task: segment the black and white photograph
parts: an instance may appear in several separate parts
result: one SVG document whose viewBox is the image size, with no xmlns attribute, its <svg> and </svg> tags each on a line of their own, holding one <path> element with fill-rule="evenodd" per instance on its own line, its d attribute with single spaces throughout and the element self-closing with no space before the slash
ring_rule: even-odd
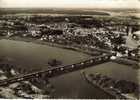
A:
<svg viewBox="0 0 140 100">
<path fill-rule="evenodd" d="M 136 100 L 140 99 L 140 0 L 0 0 L 0 99 L 125 99 Z"/>
</svg>

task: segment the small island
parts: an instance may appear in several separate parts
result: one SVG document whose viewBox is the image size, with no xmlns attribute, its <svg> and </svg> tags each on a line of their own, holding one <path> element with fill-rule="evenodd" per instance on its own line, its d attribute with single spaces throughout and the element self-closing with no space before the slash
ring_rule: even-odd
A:
<svg viewBox="0 0 140 100">
<path fill-rule="evenodd" d="M 48 62 L 48 66 L 49 65 L 53 67 L 57 66 L 62 65 L 62 62 L 58 60 L 54 59 L 50 59 Z"/>
</svg>

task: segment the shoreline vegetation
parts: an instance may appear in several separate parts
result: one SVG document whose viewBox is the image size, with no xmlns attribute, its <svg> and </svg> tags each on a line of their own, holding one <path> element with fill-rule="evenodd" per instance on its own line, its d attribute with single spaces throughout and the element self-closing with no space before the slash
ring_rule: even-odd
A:
<svg viewBox="0 0 140 100">
<path fill-rule="evenodd" d="M 139 86 L 132 82 L 127 81 L 123 80 L 115 80 L 107 76 L 105 76 L 101 74 L 98 73 L 94 74 L 87 74 L 84 70 L 83 72 L 82 70 L 81 75 L 85 81 L 92 85 L 97 87 L 98 88 L 102 90 L 106 93 L 113 96 L 114 98 L 119 99 L 137 99 L 139 98 L 139 93 L 137 94 L 136 91 L 138 92 L 139 90 L 136 88 L 139 87 Z M 136 97 L 136 98 L 133 96 L 131 96 L 131 92 L 130 94 L 128 93 L 127 95 L 127 92 L 130 92 L 130 88 L 131 87 L 132 87 L 131 85 L 133 85 L 133 90 L 132 94 L 137 95 L 137 96 Z M 129 87 L 126 88 L 128 89 L 125 89 L 121 86 L 123 86 L 122 82 L 126 82 L 124 84 L 128 86 L 129 85 L 131 86 Z M 125 84 L 126 83 L 128 84 Z"/>
<path fill-rule="evenodd" d="M 112 94 L 99 86 L 99 85 L 92 83 L 92 81 L 90 81 L 87 77 L 86 73 L 84 71 L 80 73 L 82 78 L 87 82 L 92 85 L 95 86 L 95 87 L 100 89 L 106 93 L 110 95 L 114 98 L 116 98 L 116 95 Z"/>
<path fill-rule="evenodd" d="M 67 46 L 54 43 L 45 42 L 45 41 L 38 40 L 31 38 L 30 39 L 24 38 L 15 37 L 7 38 L 6 37 L 4 38 L 0 37 L 0 39 L 7 39 L 17 41 L 21 41 L 26 42 L 35 43 L 43 45 L 48 45 L 54 47 L 63 48 L 64 49 L 68 49 L 76 51 L 81 50 L 79 49 L 71 49 L 70 47 L 68 48 Z M 114 94 L 110 94 L 109 92 L 106 92 L 106 90 L 103 89 L 103 91 L 104 91 L 107 93 L 113 96 L 114 96 Z M 95 87 L 100 88 L 99 86 L 96 86 L 96 84 L 94 84 Z M 125 63 L 126 65 L 130 65 L 132 63 L 127 64 L 129 63 Z M 120 62 L 116 60 L 115 59 L 115 63 L 117 61 L 117 63 Z M 125 62 L 121 62 L 121 64 L 123 63 Z M 84 53 L 86 52 L 81 51 Z M 114 62 L 114 61 L 113 60 L 113 62 Z M 101 87 L 101 89 L 102 89 L 102 88 Z"/>
<path fill-rule="evenodd" d="M 107 62 L 115 63 L 110 65 L 108 65 L 112 67 L 119 68 L 118 72 L 123 73 L 123 67 L 122 69 L 114 65 L 116 63 L 123 65 L 121 66 L 128 65 L 125 67 L 130 67 L 130 70 L 125 72 L 120 76 L 122 80 L 122 75 L 126 76 L 129 80 L 129 73 L 133 73 L 131 70 L 134 69 L 134 73 L 138 71 L 139 71 L 140 65 L 139 61 L 138 48 L 136 51 L 126 46 L 126 39 L 125 35 L 129 37 L 129 35 L 140 30 L 138 21 L 140 18 L 133 15 L 140 12 L 135 9 L 81 9 L 83 8 L 78 9 L 48 8 L 50 9 L 42 8 L 37 9 L 33 8 L 26 9 L 28 8 L 0 8 L 0 15 L 1 13 L 0 20 L 1 25 L 0 36 L 0 40 L 5 39 L 5 40 L 29 43 L 33 44 L 44 45 L 52 47 L 59 49 L 67 50 L 66 54 L 69 51 L 73 51 L 80 52 L 81 56 L 83 54 L 93 56 L 98 56 L 106 54 L 113 54 Z M 42 75 L 37 78 L 25 81 L 17 83 L 20 85 L 14 86 L 12 91 L 16 90 L 15 95 L 18 95 L 22 97 L 28 98 L 28 93 L 33 92 L 31 88 L 34 85 L 39 88 L 38 92 L 36 96 L 30 98 L 39 98 L 39 92 L 41 96 L 46 94 L 47 97 L 43 98 L 53 98 L 51 93 L 58 90 L 57 87 L 52 87 L 56 84 L 60 87 L 63 94 L 61 95 L 65 95 L 65 89 L 65 84 L 61 87 L 58 85 L 61 79 L 55 79 L 55 84 L 48 79 L 45 75 Z M 110 78 L 109 81 L 115 80 L 116 82 L 116 77 L 106 75 L 97 79 L 95 74 L 91 72 L 92 76 L 91 78 L 89 72 L 85 74 L 85 71 L 81 71 L 81 74 L 78 75 L 83 78 L 85 84 L 89 83 L 94 87 L 110 95 L 114 98 L 117 96 L 123 95 L 122 99 L 126 99 L 125 97 L 130 96 L 118 90 L 117 94 L 113 92 L 113 87 L 111 92 L 107 92 L 110 87 L 115 85 L 108 85 L 108 79 L 106 82 L 106 79 Z M 0 65 L 4 61 L 5 65 L 1 65 L 0 71 L 5 74 L 1 74 L 5 77 L 3 78 L 10 79 L 7 77 L 7 73 L 19 72 L 19 74 L 25 74 L 35 72 L 42 69 L 38 69 L 32 70 L 27 67 L 27 70 L 19 66 L 24 66 L 22 64 L 18 66 L 16 64 L 18 62 L 13 63 L 9 63 L 8 59 L 11 59 L 7 57 L 0 57 Z M 77 86 L 79 81 L 81 85 L 79 87 L 85 88 L 76 92 L 83 91 L 96 96 L 98 93 L 98 90 L 96 94 L 96 89 L 93 89 L 94 93 L 90 91 L 90 87 L 88 88 L 84 85 L 82 86 L 82 82 L 77 77 L 74 86 Z M 120 84 L 125 90 L 133 91 L 134 87 L 128 83 L 127 79 L 124 79 Z M 47 61 L 49 66 L 54 67 L 64 63 L 55 58 L 49 60 L 51 61 Z M 6 95 L 6 91 L 10 97 L 10 92 L 6 90 L 8 90 L 9 86 L 13 87 L 13 83 L 6 87 L 0 87 L 0 98 L 2 94 Z M 112 68 L 105 70 L 109 70 L 115 75 L 117 70 Z M 9 69 L 13 67 L 7 67 L 13 64 L 14 67 L 20 67 L 18 68 Z M 132 74 L 132 78 L 135 78 L 137 73 L 136 74 Z M 131 57 L 136 58 L 136 60 L 126 58 Z M 107 89 L 108 90 L 104 89 L 104 85 L 107 85 Z M 71 80 L 66 77 L 71 85 Z M 99 97 L 103 94 L 99 92 Z M 74 79 L 76 77 L 74 73 L 73 75 Z M 6 70 L 7 71 L 3 71 L 2 67 Z M 45 63 L 47 57 L 45 55 Z M 66 82 L 62 80 L 62 84 Z M 104 62 L 104 66 L 107 66 Z M 43 89 L 41 92 L 39 89 Z M 137 90 L 136 93 L 140 93 Z M 103 69 L 104 73 L 106 71 Z M 1 98 L 6 98 L 5 96 Z M 140 84 L 135 82 L 133 83 Z M 68 90 L 66 93 L 69 93 Z M 71 91 L 75 91 L 75 89 Z"/>
<path fill-rule="evenodd" d="M 29 38 L 25 38 L 21 37 L 23 38 L 19 37 L 9 37 L 11 38 L 7 37 L 0 37 L 0 39 L 5 39 L 17 41 L 20 41 L 34 43 L 44 45 L 49 45 L 47 46 L 55 47 L 59 48 L 66 49 L 79 52 L 87 54 L 93 56 L 98 56 L 104 53 L 108 53 L 106 51 L 101 53 L 101 51 L 102 51 L 104 50 L 99 51 L 101 50 L 97 51 L 95 51 L 93 52 L 89 50 L 86 50 L 85 48 L 73 46 L 69 46 L 61 44 L 49 42 L 40 40 L 40 39 Z M 140 67 L 139 63 L 136 61 L 134 61 L 122 58 L 123 57 L 117 57 L 116 59 L 110 60 L 110 61 L 120 64 L 122 64 L 130 66 L 135 69 L 139 69 Z M 109 51 L 108 52 L 109 54 Z"/>
<path fill-rule="evenodd" d="M 5 39 L 17 41 L 20 41 L 33 43 L 43 45 L 47 45 L 53 47 L 61 48 L 64 49 L 68 49 L 69 50 L 81 52 L 89 55 L 96 56 L 100 55 L 99 51 L 98 53 L 89 52 L 89 51 L 82 50 L 79 48 L 74 47 L 70 46 L 68 46 L 60 44 L 48 42 L 39 40 L 38 38 L 38 40 L 33 38 L 27 38 L 29 39 L 25 38 L 16 37 L 14 38 L 15 37 L 11 38 L 4 38 L 6 37 L 0 39 Z"/>
<path fill-rule="evenodd" d="M 39 98 L 50 98 L 50 93 L 54 91 L 54 87 L 52 85 L 49 81 L 49 80 L 42 76 L 43 77 L 35 78 L 33 79 L 20 82 L 17 82 L 9 85 L 5 87 L 0 87 L 0 97 L 5 98 L 24 98 L 28 99 Z M 21 68 L 19 68 L 19 66 L 12 64 L 4 63 L 0 62 L 0 73 L 1 71 L 0 81 L 4 80 L 3 79 L 3 78 L 6 79 L 12 78 L 17 76 L 20 75 L 28 73 L 30 73 L 30 70 L 26 70 Z"/>
</svg>

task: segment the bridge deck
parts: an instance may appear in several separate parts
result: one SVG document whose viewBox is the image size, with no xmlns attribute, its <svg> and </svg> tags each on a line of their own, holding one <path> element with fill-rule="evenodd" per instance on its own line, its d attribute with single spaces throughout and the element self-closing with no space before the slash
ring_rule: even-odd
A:
<svg viewBox="0 0 140 100">
<path fill-rule="evenodd" d="M 44 75 L 48 78 L 60 75 L 62 74 L 71 72 L 82 69 L 95 65 L 105 63 L 103 62 L 107 62 L 109 61 L 111 56 L 113 55 L 110 54 L 105 54 L 107 55 L 103 55 L 91 58 L 91 59 L 86 60 L 76 63 L 64 66 L 53 67 L 46 70 L 35 72 L 24 75 L 16 76 L 12 78 L 4 80 L 0 82 L 0 86 L 5 86 L 13 83 L 22 81 L 27 80 L 34 78 L 39 77 L 44 74 L 46 74 Z"/>
</svg>

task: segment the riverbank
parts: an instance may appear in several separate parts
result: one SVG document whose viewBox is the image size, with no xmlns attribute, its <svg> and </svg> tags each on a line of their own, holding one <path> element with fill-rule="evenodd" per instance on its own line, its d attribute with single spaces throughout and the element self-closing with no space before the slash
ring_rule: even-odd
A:
<svg viewBox="0 0 140 100">
<path fill-rule="evenodd" d="M 48 80 L 47 78 L 46 80 L 42 77 L 38 78 L 33 79 L 20 82 L 18 82 L 8 85 L 5 87 L 6 86 L 1 86 L 0 89 L 0 96 L 3 98 L 7 98 L 5 99 L 11 98 L 9 99 L 14 98 L 20 99 L 18 98 L 30 99 L 39 98 L 37 99 L 41 98 L 40 99 L 46 98 L 50 98 L 50 94 L 53 90 L 53 88 L 47 86 L 51 86 L 51 85 Z M 29 72 L 28 70 L 25 70 L 21 68 L 20 69 L 15 65 L 8 63 L 3 63 L 5 62 L 1 63 L 0 61 L 0 81 L 4 81 L 4 80 L 12 78 L 22 74 L 30 73 Z"/>
<path fill-rule="evenodd" d="M 124 80 L 116 80 L 98 73 L 94 74 L 87 74 L 86 72 L 82 72 L 81 75 L 85 80 L 86 81 L 90 84 L 97 87 L 98 88 L 109 94 L 113 96 L 117 99 L 135 99 L 139 98 L 139 92 L 137 88 L 139 87 L 139 86 L 132 82 Z M 123 86 L 124 83 L 127 86 Z"/>
<path fill-rule="evenodd" d="M 0 39 L 5 39 L 19 41 L 29 42 L 43 45 L 47 45 L 52 47 L 56 47 L 64 49 L 68 49 L 69 50 L 81 52 L 92 56 L 98 56 L 102 54 L 101 52 L 96 51 L 92 52 L 88 50 L 87 50 L 84 48 L 80 48 L 73 46 L 64 45 L 56 43 L 43 41 L 39 39 L 29 38 L 26 37 L 26 38 L 21 37 L 23 38 L 19 37 L 9 37 L 11 38 L 7 37 L 0 37 Z"/>
<path fill-rule="evenodd" d="M 139 62 L 127 59 L 119 57 L 113 60 L 110 61 L 120 64 L 127 65 L 133 68 L 134 69 L 139 69 L 140 67 L 140 66 Z"/>
<path fill-rule="evenodd" d="M 78 52 L 74 52 L 70 50 L 66 50 L 58 48 L 50 47 L 46 45 L 46 46 L 36 44 L 32 43 L 29 43 L 17 41 L 8 40 L 4 39 L 6 40 L 1 40 L 1 44 L 0 47 L 2 48 L 1 51 L 2 55 L 5 55 L 16 58 L 15 57 L 14 55 L 20 56 L 20 57 L 16 57 L 17 59 L 15 60 L 19 61 L 19 59 L 17 58 L 20 58 L 26 62 L 26 59 L 34 59 L 33 60 L 35 64 L 36 60 L 37 62 L 41 61 L 41 63 L 44 58 L 46 62 L 49 55 L 55 55 L 52 57 L 57 57 L 55 56 L 62 53 L 59 51 L 65 52 L 64 55 L 63 54 L 59 56 L 63 56 L 63 58 L 66 59 L 68 58 L 68 62 L 73 63 L 69 60 L 74 59 L 73 62 L 74 61 L 77 62 L 80 60 L 76 60 L 76 59 L 80 59 L 80 58 L 83 53 L 80 53 L 80 56 Z M 83 98 L 89 97 L 94 98 L 101 98 L 100 95 L 103 95 L 102 92 L 98 93 L 98 89 L 92 88 L 92 86 L 87 86 L 86 81 L 84 84 L 84 82 L 82 83 L 82 78 L 80 81 L 80 75 L 75 78 L 77 74 L 76 75 L 72 73 L 68 74 L 72 77 L 67 77 L 67 74 L 63 75 L 65 78 L 65 80 L 61 79 L 56 80 L 54 77 L 55 82 L 53 83 L 57 91 L 55 96 L 53 97 L 59 97 L 63 96 L 68 97 L 73 97 L 73 93 L 75 96 L 76 94 L 80 97 L 82 98 L 82 94 L 84 96 Z M 70 86 L 64 86 L 68 83 L 72 84 L 69 90 L 68 87 Z M 72 54 L 70 53 L 74 53 L 74 55 L 78 56 L 76 57 L 70 57 Z M 105 66 L 103 67 L 104 69 L 108 70 L 108 68 L 104 68 L 105 67 L 109 65 L 103 64 Z M 82 86 L 76 83 L 81 82 L 83 85 Z M 43 59 L 39 59 L 38 58 L 40 58 L 39 55 L 42 57 L 43 56 L 44 56 Z M 35 68 L 35 66 L 36 66 L 40 67 L 36 64 L 36 65 L 32 67 Z M 64 60 L 60 58 L 61 61 L 65 61 Z M 108 98 L 105 96 L 103 96 L 103 98 Z M 64 56 L 68 54 L 70 55 L 68 56 Z M 90 57 L 88 55 L 86 59 Z M 115 68 L 118 68 L 118 66 L 115 66 Z M 61 81 L 61 83 L 58 83 L 58 81 Z M 65 94 L 65 91 L 69 92 Z M 23 55 L 25 59 L 22 58 Z M 74 90 L 77 89 L 77 92 Z M 78 53 L 79 56 L 76 55 Z M 37 53 L 37 56 L 33 56 L 36 55 Z M 35 59 L 33 58 L 37 58 L 38 59 Z M 27 67 L 28 69 L 30 68 L 28 67 Z M 122 69 L 120 68 L 119 68 L 120 70 Z M 95 93 L 95 95 L 92 94 Z M 30 56 L 25 56 L 28 55 Z M 100 65 L 97 67 L 98 68 Z M 84 90 L 89 90 L 87 91 Z M 72 92 L 75 91 L 74 93 Z M 88 91 L 92 91 L 90 92 L 89 92 Z M 111 66 L 113 66 L 112 64 Z M 77 71 L 76 73 L 78 73 Z M 80 90 L 79 88 L 80 86 Z M 54 50 L 55 49 L 57 50 Z M 85 54 L 84 55 L 85 57 Z M 29 63 L 30 65 L 30 62 Z M 79 81 L 76 81 L 77 80 Z M 61 88 L 58 88 L 59 87 Z"/>
<path fill-rule="evenodd" d="M 0 39 L 5 39 L 19 41 L 29 42 L 43 45 L 47 45 L 52 47 L 63 48 L 61 49 L 66 49 L 74 51 L 81 52 L 87 54 L 91 56 L 98 56 L 104 53 L 109 53 L 109 51 L 107 52 L 106 50 L 98 49 L 100 50 L 96 49 L 92 48 L 94 49 L 90 50 L 89 49 L 84 47 L 72 46 L 60 44 L 52 42 L 43 41 L 39 39 L 30 38 L 24 37 L 20 38 L 22 37 L 13 36 L 15 37 L 7 37 L 3 36 L 5 37 L 0 37 Z M 140 67 L 139 63 L 135 61 L 126 59 L 119 57 L 113 60 L 110 61 L 120 64 L 122 64 L 132 66 L 132 68 L 137 69 L 139 69 Z"/>
<path fill-rule="evenodd" d="M 117 95 L 113 94 L 114 93 L 108 92 L 107 90 L 94 83 L 94 82 L 91 81 L 86 74 L 85 72 L 81 72 L 81 75 L 85 81 L 86 81 L 93 86 L 103 91 L 114 98 L 114 99 L 117 99 Z M 127 99 L 124 97 L 123 99 Z M 119 98 L 120 99 L 120 98 Z M 122 99 L 122 98 L 121 99 Z"/>
</svg>

